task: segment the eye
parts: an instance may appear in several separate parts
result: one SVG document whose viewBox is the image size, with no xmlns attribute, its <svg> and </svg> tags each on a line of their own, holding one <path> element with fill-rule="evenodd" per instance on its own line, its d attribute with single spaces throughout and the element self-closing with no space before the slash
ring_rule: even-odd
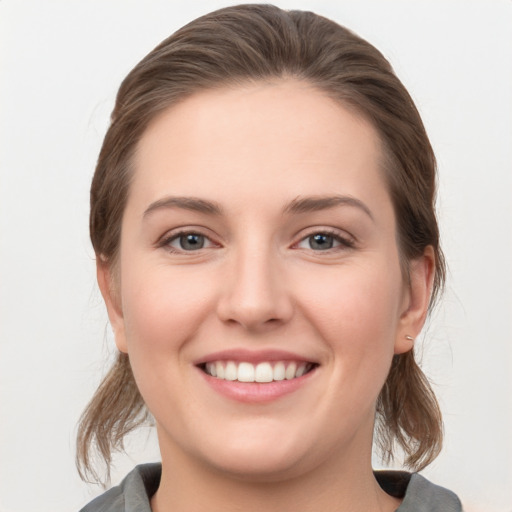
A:
<svg viewBox="0 0 512 512">
<path fill-rule="evenodd" d="M 337 234 L 328 232 L 316 232 L 304 238 L 297 244 L 297 248 L 303 249 L 307 249 L 315 251 L 325 251 L 333 249 L 346 247 L 345 248 L 353 247 L 353 242 Z"/>
<path fill-rule="evenodd" d="M 195 251 L 213 246 L 213 242 L 203 234 L 194 232 L 183 232 L 172 235 L 161 242 L 163 246 L 169 249 L 173 252 L 188 252 Z"/>
</svg>

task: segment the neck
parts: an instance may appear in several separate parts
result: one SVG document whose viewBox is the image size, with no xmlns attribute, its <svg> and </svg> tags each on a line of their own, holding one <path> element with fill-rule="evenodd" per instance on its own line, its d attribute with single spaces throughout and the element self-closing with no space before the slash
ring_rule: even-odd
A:
<svg viewBox="0 0 512 512">
<path fill-rule="evenodd" d="M 269 476 L 264 479 L 260 477 L 247 478 L 221 471 L 201 463 L 188 455 L 171 447 L 162 450 L 162 474 L 160 486 L 151 503 L 153 512 L 228 512 L 244 510 L 244 512 L 280 512 L 284 510 L 293 510 L 297 512 L 337 511 L 356 512 L 395 512 L 401 501 L 386 494 L 375 480 L 371 466 L 371 452 L 362 457 L 360 447 L 356 445 L 354 456 L 332 457 L 332 462 L 323 464 L 305 473 Z"/>
</svg>

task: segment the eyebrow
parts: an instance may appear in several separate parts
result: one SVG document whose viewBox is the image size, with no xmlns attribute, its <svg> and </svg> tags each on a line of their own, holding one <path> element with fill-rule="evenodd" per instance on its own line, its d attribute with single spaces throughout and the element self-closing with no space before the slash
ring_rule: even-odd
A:
<svg viewBox="0 0 512 512">
<path fill-rule="evenodd" d="M 339 206 L 349 206 L 357 208 L 361 210 L 373 220 L 374 218 L 371 211 L 365 203 L 358 199 L 350 196 L 336 195 L 331 196 L 322 196 L 298 197 L 289 203 L 289 204 L 285 209 L 285 213 L 293 213 L 298 214 L 324 210 L 333 208 Z"/>
<path fill-rule="evenodd" d="M 286 214 L 299 214 L 325 210 L 341 206 L 349 206 L 357 208 L 361 210 L 373 220 L 374 218 L 368 206 L 360 200 L 350 196 L 334 195 L 332 196 L 316 196 L 298 197 L 291 201 L 282 211 Z M 218 203 L 211 201 L 194 197 L 168 196 L 151 203 L 142 216 L 145 218 L 157 210 L 164 209 L 178 208 L 216 216 L 222 215 L 223 211 L 221 207 Z"/>
<path fill-rule="evenodd" d="M 193 197 L 168 196 L 151 203 L 142 216 L 145 218 L 157 210 L 173 208 L 177 208 L 218 216 L 222 214 L 222 208 L 215 202 Z"/>
</svg>

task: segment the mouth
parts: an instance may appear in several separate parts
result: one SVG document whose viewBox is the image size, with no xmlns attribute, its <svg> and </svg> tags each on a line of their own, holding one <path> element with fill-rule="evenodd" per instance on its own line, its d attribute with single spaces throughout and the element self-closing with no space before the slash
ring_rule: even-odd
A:
<svg viewBox="0 0 512 512">
<path fill-rule="evenodd" d="M 230 381 L 235 381 L 245 383 L 269 383 L 297 379 L 313 371 L 318 365 L 317 363 L 300 361 L 291 361 L 287 360 L 279 361 L 264 361 L 257 363 L 253 363 L 245 361 L 238 362 L 231 360 L 218 360 L 199 364 L 198 367 L 206 374 L 219 380 Z"/>
</svg>

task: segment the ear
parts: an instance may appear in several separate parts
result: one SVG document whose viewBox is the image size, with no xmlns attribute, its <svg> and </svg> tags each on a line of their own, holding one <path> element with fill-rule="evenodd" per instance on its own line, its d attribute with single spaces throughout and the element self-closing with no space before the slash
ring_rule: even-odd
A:
<svg viewBox="0 0 512 512">
<path fill-rule="evenodd" d="M 435 255 L 432 247 L 428 246 L 421 257 L 413 260 L 409 264 L 409 282 L 406 288 L 404 297 L 403 308 L 398 324 L 394 350 L 395 354 L 400 354 L 413 349 L 414 341 L 419 334 L 426 320 L 433 285 L 435 265 Z"/>
<path fill-rule="evenodd" d="M 110 265 L 98 255 L 96 263 L 97 277 L 98 284 L 106 306 L 110 323 L 114 333 L 115 341 L 117 348 L 122 352 L 127 353 L 124 319 L 122 309 L 119 290 L 119 279 Z"/>
</svg>

